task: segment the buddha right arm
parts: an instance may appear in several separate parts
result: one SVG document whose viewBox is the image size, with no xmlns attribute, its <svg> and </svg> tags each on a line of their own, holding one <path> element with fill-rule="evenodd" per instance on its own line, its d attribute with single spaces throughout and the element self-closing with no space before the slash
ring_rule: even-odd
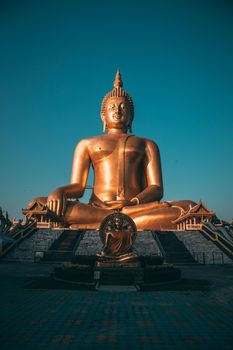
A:
<svg viewBox="0 0 233 350">
<path fill-rule="evenodd" d="M 55 212 L 59 216 L 64 215 L 66 208 L 66 204 L 67 198 L 79 198 L 83 195 L 85 188 L 89 170 L 90 163 L 90 159 L 88 149 L 88 144 L 87 140 L 82 140 L 84 141 L 79 142 L 75 150 L 73 161 L 72 171 L 71 178 L 71 184 L 66 186 L 60 187 L 55 190 L 49 195 L 47 203 L 49 209 Z"/>
</svg>

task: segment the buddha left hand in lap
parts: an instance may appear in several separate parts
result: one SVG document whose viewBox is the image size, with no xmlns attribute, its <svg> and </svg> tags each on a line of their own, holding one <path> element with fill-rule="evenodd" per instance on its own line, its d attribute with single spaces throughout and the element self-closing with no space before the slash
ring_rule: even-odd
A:
<svg viewBox="0 0 233 350">
<path fill-rule="evenodd" d="M 64 221 L 65 225 L 81 228 L 98 228 L 103 219 L 117 209 L 133 218 L 138 229 L 151 229 L 172 228 L 172 221 L 178 217 L 182 209 L 186 209 L 190 204 L 195 205 L 192 201 L 166 202 L 160 202 L 163 195 L 163 188 L 159 149 L 153 141 L 135 136 L 128 133 L 131 129 L 134 115 L 134 109 L 132 99 L 122 87 L 121 77 L 118 70 L 114 83 L 114 89 L 104 97 L 101 110 L 101 116 L 106 134 L 82 140 L 77 145 L 74 156 L 71 179 L 71 184 L 57 189 L 48 196 L 47 203 L 48 208 Z M 77 200 L 84 195 L 90 164 L 94 171 L 94 183 L 92 195 L 89 204 L 82 204 Z M 77 201 L 67 201 L 71 198 Z"/>
</svg>

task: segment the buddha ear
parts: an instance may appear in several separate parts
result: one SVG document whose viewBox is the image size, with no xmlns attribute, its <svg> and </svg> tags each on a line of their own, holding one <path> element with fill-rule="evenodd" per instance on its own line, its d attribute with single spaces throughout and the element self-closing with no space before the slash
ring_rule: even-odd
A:
<svg viewBox="0 0 233 350">
<path fill-rule="evenodd" d="M 106 133 L 107 129 L 107 125 L 105 119 L 105 117 L 103 113 L 101 113 L 101 117 L 103 124 L 103 133 Z"/>
<path fill-rule="evenodd" d="M 106 133 L 107 127 L 105 120 L 103 120 L 103 132 Z"/>
<path fill-rule="evenodd" d="M 128 126 L 128 129 L 131 134 L 132 132 L 132 122 L 130 122 Z"/>
</svg>

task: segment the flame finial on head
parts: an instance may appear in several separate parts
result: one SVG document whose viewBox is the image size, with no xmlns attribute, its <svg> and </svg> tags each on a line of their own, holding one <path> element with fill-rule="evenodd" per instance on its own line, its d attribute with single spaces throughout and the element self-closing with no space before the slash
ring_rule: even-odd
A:
<svg viewBox="0 0 233 350">
<path fill-rule="evenodd" d="M 124 86 L 123 85 L 123 84 L 121 76 L 120 70 L 118 69 L 115 77 L 114 84 L 113 84 L 116 89 Z"/>
</svg>

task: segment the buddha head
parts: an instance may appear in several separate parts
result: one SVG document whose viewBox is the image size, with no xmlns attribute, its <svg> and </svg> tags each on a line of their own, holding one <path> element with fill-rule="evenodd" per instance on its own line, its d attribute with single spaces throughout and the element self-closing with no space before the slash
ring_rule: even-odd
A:
<svg viewBox="0 0 233 350">
<path fill-rule="evenodd" d="M 123 83 L 121 79 L 121 75 L 118 69 L 115 79 L 114 84 L 114 89 L 110 92 L 106 94 L 103 100 L 101 108 L 101 116 L 103 123 L 103 129 L 104 133 L 108 128 L 124 129 L 128 130 L 132 133 L 132 123 L 134 116 L 134 109 L 133 102 L 131 98 L 126 91 L 123 90 Z"/>
<path fill-rule="evenodd" d="M 118 216 L 114 218 L 113 221 L 114 230 L 117 231 L 121 230 L 123 226 L 123 219 L 120 217 Z"/>
</svg>

